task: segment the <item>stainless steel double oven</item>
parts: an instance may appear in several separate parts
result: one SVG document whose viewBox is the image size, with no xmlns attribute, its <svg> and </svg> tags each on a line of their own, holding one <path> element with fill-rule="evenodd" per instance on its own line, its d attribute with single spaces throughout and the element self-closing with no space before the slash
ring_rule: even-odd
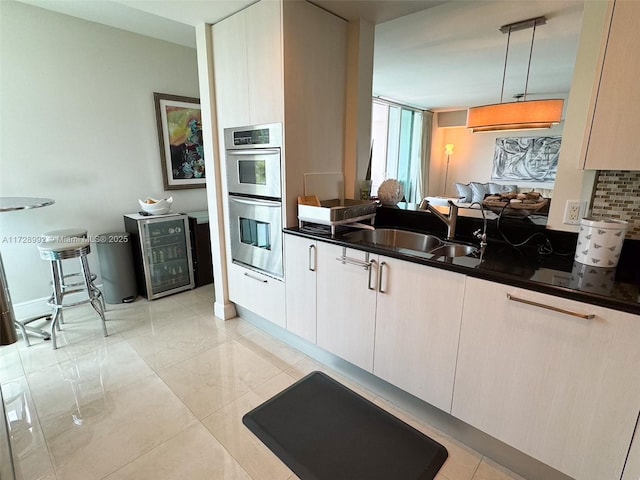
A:
<svg viewBox="0 0 640 480">
<path fill-rule="evenodd" d="M 282 124 L 268 124 L 264 125 L 224 129 L 224 135 L 226 158 L 226 171 L 228 191 L 228 207 L 230 222 L 231 253 L 233 261 L 282 279 L 283 274 L 282 247 L 282 191 L 281 168 Z"/>
</svg>

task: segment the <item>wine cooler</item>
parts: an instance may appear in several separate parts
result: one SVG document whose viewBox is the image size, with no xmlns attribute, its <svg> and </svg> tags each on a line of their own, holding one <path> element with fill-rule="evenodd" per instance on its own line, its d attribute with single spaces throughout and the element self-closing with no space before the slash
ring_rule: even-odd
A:
<svg viewBox="0 0 640 480">
<path fill-rule="evenodd" d="M 157 216 L 143 216 L 139 214 L 128 214 L 124 216 L 125 230 L 131 234 L 137 282 L 139 293 L 151 300 L 182 291 L 194 288 L 193 266 L 189 231 L 188 216 L 181 214 L 172 214 Z"/>
</svg>

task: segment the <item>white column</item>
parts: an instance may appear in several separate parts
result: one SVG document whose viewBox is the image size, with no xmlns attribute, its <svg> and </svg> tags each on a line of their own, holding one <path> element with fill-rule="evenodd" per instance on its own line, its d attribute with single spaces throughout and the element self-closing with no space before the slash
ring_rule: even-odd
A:
<svg viewBox="0 0 640 480">
<path fill-rule="evenodd" d="M 595 171 L 581 170 L 584 159 L 583 144 L 593 111 L 593 104 L 602 64 L 602 47 L 607 29 L 606 21 L 610 14 L 610 5 L 608 1 L 585 1 L 582 28 L 568 104 L 566 108 L 562 143 L 553 195 L 548 218 L 547 228 L 565 231 L 579 231 L 577 226 L 565 225 L 563 221 L 565 205 L 568 200 L 590 200 L 596 176 Z"/>
<path fill-rule="evenodd" d="M 205 159 L 207 197 L 208 206 L 215 295 L 214 312 L 216 316 L 226 320 L 236 316 L 235 306 L 229 299 L 226 256 L 226 246 L 224 230 L 222 189 L 220 164 L 222 160 L 218 154 L 218 147 L 219 143 L 216 112 L 212 34 L 211 25 L 205 24 L 196 25 L 197 58 L 203 131 L 203 139 Z"/>
<path fill-rule="evenodd" d="M 350 21 L 348 26 L 347 81 L 346 95 L 344 171 L 345 179 L 345 198 L 359 198 L 359 192 L 357 186 L 358 180 L 364 179 L 368 165 L 371 139 L 372 83 L 373 69 L 374 33 L 374 25 L 364 20 Z"/>
</svg>

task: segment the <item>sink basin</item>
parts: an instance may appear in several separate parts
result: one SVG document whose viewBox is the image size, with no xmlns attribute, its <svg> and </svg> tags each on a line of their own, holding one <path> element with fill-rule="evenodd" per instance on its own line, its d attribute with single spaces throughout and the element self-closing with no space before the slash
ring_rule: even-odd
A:
<svg viewBox="0 0 640 480">
<path fill-rule="evenodd" d="M 478 251 L 477 247 L 472 246 L 468 245 L 454 244 L 448 244 L 437 248 L 429 252 L 429 253 L 433 255 L 433 258 L 442 257 L 457 257 L 470 255 L 475 253 Z"/>
<path fill-rule="evenodd" d="M 438 237 L 431 235 L 411 232 L 403 230 L 382 228 L 380 229 L 359 231 L 346 234 L 345 238 L 355 243 L 367 244 L 384 248 L 390 248 L 396 250 L 409 250 L 419 252 L 428 252 L 444 244 Z"/>
</svg>

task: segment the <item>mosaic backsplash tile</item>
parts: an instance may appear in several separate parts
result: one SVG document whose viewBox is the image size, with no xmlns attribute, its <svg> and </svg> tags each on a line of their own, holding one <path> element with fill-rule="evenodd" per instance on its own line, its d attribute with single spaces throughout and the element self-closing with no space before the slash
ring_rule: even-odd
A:
<svg viewBox="0 0 640 480">
<path fill-rule="evenodd" d="M 592 217 L 609 217 L 629 221 L 629 226 L 626 238 L 640 239 L 640 171 L 600 171 L 595 186 L 592 205 Z"/>
</svg>

